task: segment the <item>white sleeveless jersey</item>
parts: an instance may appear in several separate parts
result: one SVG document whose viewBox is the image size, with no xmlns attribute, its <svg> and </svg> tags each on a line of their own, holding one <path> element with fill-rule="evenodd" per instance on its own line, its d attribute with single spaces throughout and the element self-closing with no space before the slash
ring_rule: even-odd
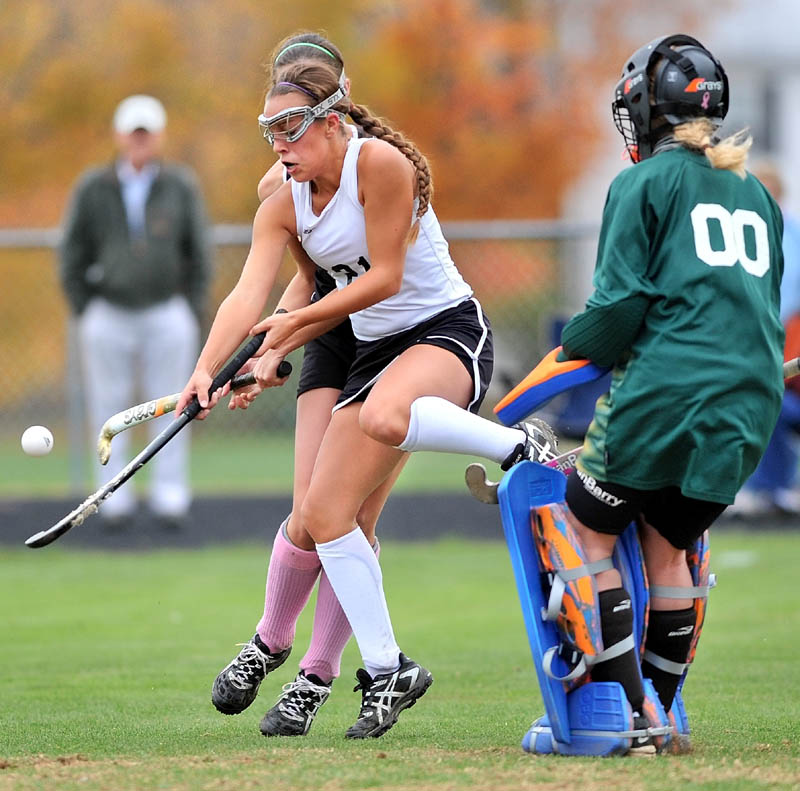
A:
<svg viewBox="0 0 800 791">
<path fill-rule="evenodd" d="M 421 220 L 418 237 L 407 249 L 401 288 L 397 294 L 355 313 L 350 316 L 354 334 L 360 340 L 373 341 L 408 329 L 471 296 L 472 290 L 462 277 L 449 254 L 449 248 L 433 210 L 430 206 Z M 330 273 L 340 290 L 370 268 L 363 206 L 359 203 L 357 167 L 361 146 L 369 142 L 371 138 L 353 138 L 349 141 L 344 161 L 339 188 L 318 217 L 312 210 L 310 182 L 291 182 L 298 236 L 305 251 L 316 264 Z"/>
</svg>

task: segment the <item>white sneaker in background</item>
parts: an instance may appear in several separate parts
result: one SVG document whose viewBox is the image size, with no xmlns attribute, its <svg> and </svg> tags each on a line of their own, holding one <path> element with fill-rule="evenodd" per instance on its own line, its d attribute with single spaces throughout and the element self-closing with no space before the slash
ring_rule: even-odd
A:
<svg viewBox="0 0 800 791">
<path fill-rule="evenodd" d="M 764 516 L 770 513 L 773 509 L 774 505 L 772 501 L 765 493 L 748 489 L 742 489 L 737 494 L 734 503 L 727 508 L 724 514 L 729 517 L 750 518 Z"/>
<path fill-rule="evenodd" d="M 786 489 L 782 488 L 777 490 L 774 495 L 774 503 L 776 507 L 786 514 L 795 515 L 800 515 L 800 492 L 796 489 Z"/>
</svg>

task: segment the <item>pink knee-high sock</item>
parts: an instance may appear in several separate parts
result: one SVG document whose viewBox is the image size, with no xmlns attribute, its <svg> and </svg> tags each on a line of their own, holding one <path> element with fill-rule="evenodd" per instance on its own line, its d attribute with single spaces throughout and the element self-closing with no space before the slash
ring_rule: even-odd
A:
<svg viewBox="0 0 800 791">
<path fill-rule="evenodd" d="M 300 668 L 306 675 L 313 674 L 319 677 L 324 683 L 329 683 L 340 675 L 340 666 L 342 653 L 352 634 L 352 629 L 324 570 L 320 577 L 311 641 L 308 650 L 299 664 Z M 376 557 L 380 557 L 380 545 L 376 537 L 373 547 Z"/>
<path fill-rule="evenodd" d="M 315 550 L 303 550 L 293 545 L 284 534 L 285 521 L 276 535 L 270 560 L 267 578 L 264 613 L 257 627 L 257 632 L 272 653 L 283 650 L 291 645 L 294 639 L 297 619 L 308 601 L 321 568 L 321 563 Z"/>
</svg>

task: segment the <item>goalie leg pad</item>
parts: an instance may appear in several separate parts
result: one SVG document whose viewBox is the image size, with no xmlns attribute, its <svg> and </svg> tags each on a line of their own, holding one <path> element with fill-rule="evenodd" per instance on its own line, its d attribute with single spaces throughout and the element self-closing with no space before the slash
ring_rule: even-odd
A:
<svg viewBox="0 0 800 791">
<path fill-rule="evenodd" d="M 647 574 L 640 542 L 637 523 L 632 522 L 618 538 L 613 555 L 614 566 L 620 573 L 623 588 L 627 591 L 631 598 L 634 625 L 633 632 L 634 639 L 640 647 L 640 654 L 644 649 L 644 643 L 647 629 L 649 606 L 649 595 Z"/>
<path fill-rule="evenodd" d="M 558 503 L 536 508 L 532 514 L 531 525 L 541 566 L 550 584 L 547 607 L 542 613 L 542 618 L 547 621 L 554 621 L 568 643 L 586 657 L 593 658 L 602 652 L 603 647 L 598 594 L 594 574 L 612 568 L 613 564 L 610 558 L 594 563 L 588 562 L 579 537 L 568 521 L 566 504 Z"/>
<path fill-rule="evenodd" d="M 567 682 L 586 675 L 586 662 L 581 657 L 596 658 L 603 650 L 596 585 L 592 575 L 612 565 L 610 558 L 595 564 L 588 564 L 579 539 L 568 523 L 563 503 L 566 481 L 562 472 L 531 462 L 521 462 L 508 472 L 498 487 L 498 500 L 537 676 L 554 738 L 567 745 L 571 742 L 567 705 Z M 569 657 L 568 662 L 561 658 L 564 653 Z"/>
<path fill-rule="evenodd" d="M 665 751 L 673 736 L 673 728 L 650 679 L 644 677 L 643 686 L 645 694 L 643 712 L 650 724 L 649 730 L 656 748 L 657 752 Z"/>
<path fill-rule="evenodd" d="M 543 591 L 537 550 L 531 528 L 532 507 L 563 501 L 566 487 L 566 477 L 560 472 L 526 460 L 514 466 L 502 479 L 497 490 L 502 522 L 538 682 L 551 728 L 558 740 L 569 744 L 570 738 L 565 685 L 561 682 L 551 678 L 544 672 L 543 657 L 550 648 L 557 648 L 561 640 L 555 623 L 542 620 L 541 613 L 547 604 Z"/>
<path fill-rule="evenodd" d="M 663 672 L 680 677 L 670 709 L 666 714 L 666 721 L 670 728 L 669 733 L 662 740 L 656 739 L 657 748 L 661 751 L 677 754 L 687 753 L 691 749 L 689 720 L 682 697 L 681 691 L 690 665 L 693 660 L 705 616 L 708 592 L 716 583 L 715 576 L 709 572 L 710 552 L 707 530 L 687 553 L 687 562 L 692 576 L 693 586 L 681 587 L 650 585 L 649 595 L 677 599 L 692 600 L 695 614 L 695 623 L 689 652 L 686 661 L 682 663 L 669 660 L 643 647 L 646 634 L 646 620 L 641 642 L 643 660 Z M 646 700 L 645 707 L 651 720 L 655 718 L 653 705 L 664 710 L 649 678 L 645 680 Z"/>
<path fill-rule="evenodd" d="M 547 717 L 536 722 L 526 738 L 527 749 L 540 753 L 546 752 L 549 739 L 561 754 L 612 754 L 620 748 L 616 743 L 602 747 L 573 746 L 574 739 L 570 717 L 570 705 L 574 707 L 595 693 L 579 691 L 587 687 L 593 688 L 602 682 L 594 682 L 573 688 L 586 676 L 588 666 L 599 658 L 609 659 L 616 651 L 623 652 L 643 642 L 647 608 L 647 582 L 635 525 L 629 528 L 618 543 L 614 558 L 634 603 L 634 636 L 606 650 L 603 645 L 596 586 L 593 574 L 613 566 L 611 558 L 588 564 L 579 538 L 569 525 L 564 497 L 565 479 L 560 472 L 532 462 L 521 462 L 508 472 L 498 487 L 498 499 L 533 659 Z M 623 726 L 607 729 L 614 739 L 629 738 L 620 734 L 632 729 L 632 720 Z M 663 714 L 650 712 L 651 726 L 667 729 Z M 593 751 L 571 753 L 572 749 Z M 569 663 L 561 658 L 566 653 Z M 591 739 L 602 738 L 593 733 Z"/>
<path fill-rule="evenodd" d="M 620 537 L 615 548 L 614 563 L 621 575 L 623 586 L 631 595 L 634 617 L 634 636 L 639 642 L 642 657 L 666 672 L 672 672 L 682 677 L 670 709 L 666 715 L 650 679 L 643 679 L 645 691 L 645 713 L 652 723 L 667 724 L 671 730 L 664 737 L 655 739 L 657 750 L 677 754 L 684 754 L 690 751 L 690 726 L 680 689 L 689 665 L 670 662 L 645 650 L 650 596 L 654 594 L 676 593 L 675 589 L 667 589 L 649 585 L 637 525 L 633 522 Z M 695 587 L 680 590 L 677 598 L 692 598 L 697 616 L 697 625 L 694 632 L 690 657 L 693 656 L 705 612 L 707 592 L 714 584 L 714 575 L 709 573 L 710 552 L 707 531 L 686 554 Z"/>
</svg>

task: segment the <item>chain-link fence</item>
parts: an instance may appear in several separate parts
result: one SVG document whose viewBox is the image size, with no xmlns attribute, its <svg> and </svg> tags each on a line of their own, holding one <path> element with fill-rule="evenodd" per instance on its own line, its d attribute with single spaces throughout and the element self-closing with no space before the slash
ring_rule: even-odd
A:
<svg viewBox="0 0 800 791">
<path fill-rule="evenodd" d="M 84 414 L 80 356 L 73 325 L 58 281 L 55 249 L 59 236 L 58 229 L 0 230 L 0 269 L 3 285 L 0 295 L 0 365 L 5 373 L 5 385 L 0 392 L 0 454 L 18 453 L 19 435 L 28 424 L 44 424 L 69 445 L 71 489 L 80 490 L 87 486 L 85 461 L 90 442 Z M 596 242 L 597 227 L 563 222 L 515 221 L 451 223 L 444 226 L 454 260 L 481 302 L 494 328 L 496 356 L 495 377 L 483 410 L 488 416 L 496 400 L 524 376 L 554 341 L 553 329 L 558 320 L 580 308 L 588 292 Z M 294 424 L 295 389 L 291 380 L 286 387 L 275 390 L 235 420 L 227 420 L 223 410 L 210 416 L 203 436 L 245 436 L 254 432 L 290 435 Z M 215 226 L 215 266 L 211 302 L 217 306 L 236 282 L 249 245 L 249 226 Z M 291 277 L 295 267 L 287 257 L 280 273 L 273 301 Z M 290 357 L 298 373 L 302 354 L 300 350 Z M 137 402 L 165 394 L 142 391 Z"/>
</svg>

